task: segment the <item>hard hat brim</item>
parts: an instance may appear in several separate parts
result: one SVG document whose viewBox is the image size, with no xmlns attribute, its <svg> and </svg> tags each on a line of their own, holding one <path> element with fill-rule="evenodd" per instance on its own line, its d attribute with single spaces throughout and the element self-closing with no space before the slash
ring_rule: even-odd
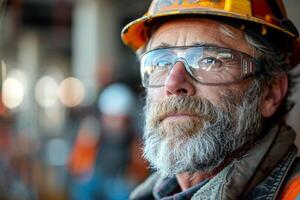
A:
<svg viewBox="0 0 300 200">
<path fill-rule="evenodd" d="M 222 11 L 218 10 L 210 10 L 188 9 L 179 10 L 169 11 L 159 13 L 154 16 L 145 15 L 142 17 L 126 25 L 122 30 L 121 35 L 123 42 L 127 45 L 134 51 L 138 50 L 145 45 L 148 39 L 147 32 L 150 27 L 146 26 L 152 21 L 161 20 L 165 18 L 178 17 L 184 17 L 189 16 L 193 17 L 212 18 L 222 21 L 229 21 L 232 23 L 237 23 L 237 25 L 246 25 L 246 29 L 256 29 L 256 32 L 260 33 L 262 31 L 263 27 L 266 28 L 268 36 L 282 39 L 284 40 L 276 40 L 282 43 L 282 45 L 286 46 L 286 43 L 290 43 L 289 49 L 292 53 L 291 57 L 291 63 L 292 67 L 296 66 L 300 61 L 300 40 L 296 35 L 291 32 L 287 31 L 287 30 L 258 18 L 248 16 L 235 13 Z"/>
</svg>

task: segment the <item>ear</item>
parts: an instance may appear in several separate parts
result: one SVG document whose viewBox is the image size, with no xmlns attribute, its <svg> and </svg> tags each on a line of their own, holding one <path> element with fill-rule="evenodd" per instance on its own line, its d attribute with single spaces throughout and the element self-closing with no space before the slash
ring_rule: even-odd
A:
<svg viewBox="0 0 300 200">
<path fill-rule="evenodd" d="M 287 92 L 288 86 L 288 79 L 286 74 L 282 74 L 275 78 L 275 80 L 269 86 L 264 89 L 262 97 L 261 106 L 261 112 L 262 116 L 266 118 L 270 117 L 275 114 L 275 113 L 285 97 Z"/>
</svg>

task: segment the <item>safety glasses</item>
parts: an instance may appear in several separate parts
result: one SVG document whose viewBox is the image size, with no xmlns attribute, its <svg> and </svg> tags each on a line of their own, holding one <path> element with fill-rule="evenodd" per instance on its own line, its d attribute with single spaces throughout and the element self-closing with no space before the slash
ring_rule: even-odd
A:
<svg viewBox="0 0 300 200">
<path fill-rule="evenodd" d="M 176 63 L 181 62 L 184 64 L 186 70 L 193 80 L 201 84 L 210 85 L 218 85 L 235 83 L 245 79 L 254 75 L 258 72 L 256 59 L 245 53 L 236 50 L 214 46 L 209 46 L 183 46 L 163 48 L 154 49 L 143 54 L 140 58 L 140 62 L 142 82 L 144 87 L 160 87 L 164 86 L 170 72 Z"/>
</svg>

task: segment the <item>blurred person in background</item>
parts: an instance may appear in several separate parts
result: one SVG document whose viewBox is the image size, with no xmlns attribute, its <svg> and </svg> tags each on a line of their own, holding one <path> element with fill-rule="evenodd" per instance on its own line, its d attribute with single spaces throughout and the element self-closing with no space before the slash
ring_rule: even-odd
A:
<svg viewBox="0 0 300 200">
<path fill-rule="evenodd" d="M 300 199 L 300 164 L 294 142 L 296 134 L 284 121 L 293 104 L 288 99 L 296 80 L 290 70 L 300 62 L 300 44 L 298 31 L 288 18 L 282 1 L 252 0 L 218 0 L 183 1 L 171 0 L 153 0 L 146 15 L 127 25 L 122 32 L 122 40 L 136 52 L 139 58 L 143 86 L 147 88 L 147 97 L 145 109 L 146 117 L 144 131 L 144 156 L 157 171 L 132 192 L 131 199 L 273 199 Z"/>
<path fill-rule="evenodd" d="M 71 191 L 71 199 L 98 199 L 117 200 L 128 199 L 129 194 L 135 185 L 144 179 L 148 174 L 146 168 L 145 161 L 141 159 L 141 152 L 139 146 L 139 138 L 134 128 L 133 123 L 135 112 L 136 100 L 135 95 L 127 85 L 119 83 L 114 83 L 104 88 L 100 94 L 98 101 L 98 107 L 100 111 L 99 120 L 94 118 L 86 118 L 82 123 L 71 156 L 69 165 L 75 179 L 75 186 Z"/>
<path fill-rule="evenodd" d="M 96 156 L 98 149 L 98 144 L 101 132 L 99 122 L 99 120 L 93 116 L 90 116 L 85 118 L 81 121 L 77 136 L 73 145 L 68 165 L 71 176 L 70 194 L 70 198 L 75 200 L 88 199 L 86 200 L 94 199 L 95 180 L 95 172 Z"/>
</svg>

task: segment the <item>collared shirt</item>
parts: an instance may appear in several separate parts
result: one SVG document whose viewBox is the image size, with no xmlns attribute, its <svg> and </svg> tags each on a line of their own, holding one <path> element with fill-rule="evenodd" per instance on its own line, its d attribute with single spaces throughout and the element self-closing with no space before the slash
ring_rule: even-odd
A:
<svg viewBox="0 0 300 200">
<path fill-rule="evenodd" d="M 166 200 L 184 200 L 191 199 L 194 194 L 203 186 L 210 180 L 208 179 L 207 179 L 201 182 L 185 191 L 182 191 L 177 180 L 175 176 L 170 178 L 166 178 L 161 182 L 162 183 L 153 189 L 153 194 L 155 198 L 155 199 Z"/>
</svg>

